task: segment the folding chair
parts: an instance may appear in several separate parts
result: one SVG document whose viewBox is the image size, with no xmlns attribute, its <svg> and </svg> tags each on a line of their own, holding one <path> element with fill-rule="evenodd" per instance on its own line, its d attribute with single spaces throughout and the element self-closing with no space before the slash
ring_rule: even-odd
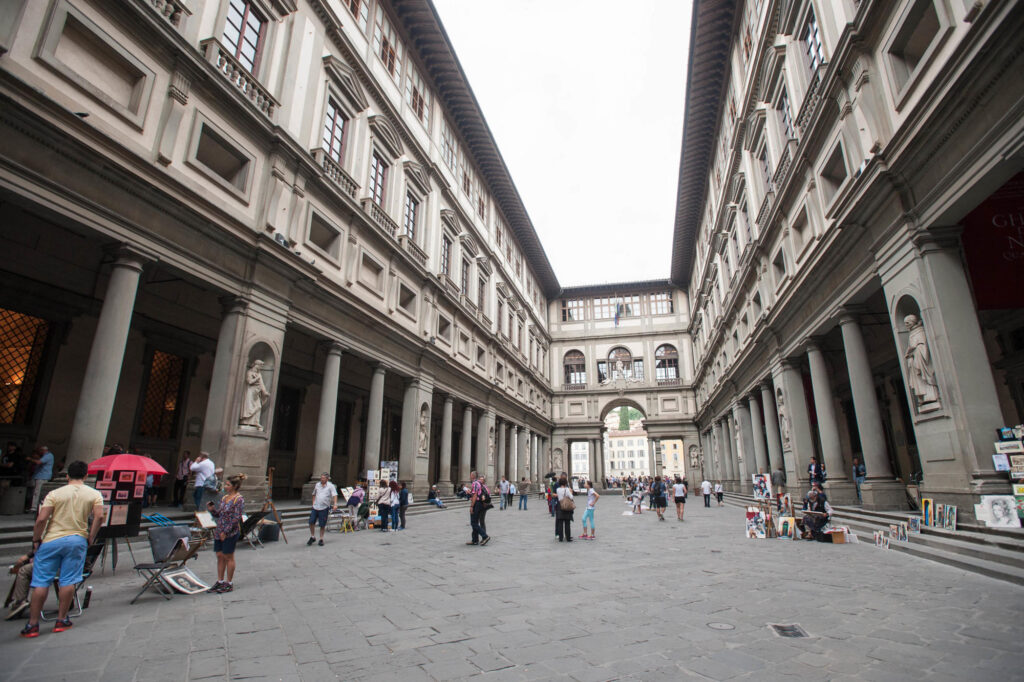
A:
<svg viewBox="0 0 1024 682">
<path fill-rule="evenodd" d="M 79 592 L 84 584 L 92 576 L 94 562 L 98 559 L 104 548 L 103 540 L 88 547 L 81 580 L 75 584 L 72 606 L 69 610 L 67 617 L 73 618 L 81 615 L 84 608 L 79 597 Z M 39 615 L 43 621 L 55 621 L 59 615 L 59 610 L 44 611 Z M 55 577 L 53 584 L 55 595 L 59 603 L 59 579 Z"/>
<path fill-rule="evenodd" d="M 175 525 L 163 527 L 156 527 L 149 529 L 149 539 L 154 562 L 137 564 L 133 567 L 141 574 L 145 574 L 148 578 L 142 588 L 130 602 L 132 605 L 148 589 L 154 589 L 166 599 L 170 599 L 173 593 L 165 589 L 160 581 L 161 574 L 170 569 L 182 566 L 190 559 L 194 558 L 203 544 L 203 540 L 190 540 L 191 532 L 188 526 Z"/>
<path fill-rule="evenodd" d="M 259 538 L 258 527 L 260 523 L 269 513 L 267 510 L 262 510 L 247 516 L 243 515 L 243 519 L 240 526 L 240 538 L 246 540 L 252 548 L 262 547 L 263 543 Z"/>
</svg>

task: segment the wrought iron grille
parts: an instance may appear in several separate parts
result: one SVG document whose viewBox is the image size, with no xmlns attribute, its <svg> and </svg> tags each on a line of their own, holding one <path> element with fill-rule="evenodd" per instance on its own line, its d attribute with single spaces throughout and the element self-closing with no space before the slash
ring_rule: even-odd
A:
<svg viewBox="0 0 1024 682">
<path fill-rule="evenodd" d="M 27 424 L 30 419 L 47 338 L 50 330 L 50 324 L 43 319 L 0 308 L 0 424 Z"/>
<path fill-rule="evenodd" d="M 140 436 L 162 439 L 172 439 L 177 425 L 181 390 L 186 363 L 184 358 L 156 350 L 153 355 L 142 408 L 139 431 Z"/>
</svg>

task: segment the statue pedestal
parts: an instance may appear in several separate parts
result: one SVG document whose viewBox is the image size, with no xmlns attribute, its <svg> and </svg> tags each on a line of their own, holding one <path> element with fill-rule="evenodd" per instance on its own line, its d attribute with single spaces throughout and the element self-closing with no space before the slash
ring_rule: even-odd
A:
<svg viewBox="0 0 1024 682">
<path fill-rule="evenodd" d="M 864 509 L 873 510 L 905 510 L 909 508 L 905 486 L 902 482 L 895 480 L 873 480 L 869 479 L 861 485 L 861 490 Z"/>
<path fill-rule="evenodd" d="M 852 482 L 844 480 L 835 481 L 827 480 L 824 484 L 823 488 L 831 505 L 841 505 L 845 506 L 858 504 L 856 484 Z"/>
</svg>

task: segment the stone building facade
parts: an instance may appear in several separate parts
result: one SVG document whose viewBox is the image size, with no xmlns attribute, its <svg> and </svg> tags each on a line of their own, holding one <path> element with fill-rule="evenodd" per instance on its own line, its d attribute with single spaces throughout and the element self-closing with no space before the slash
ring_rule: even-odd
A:
<svg viewBox="0 0 1024 682">
<path fill-rule="evenodd" d="M 1023 14 L 1018 3 L 956 0 L 698 2 L 695 3 L 671 280 L 688 290 L 692 304 L 696 412 L 706 466 L 732 489 L 748 489 L 750 472 L 785 467 L 791 485 L 806 486 L 808 461 L 815 456 L 827 466 L 830 499 L 841 503 L 855 500 L 850 458 L 858 455 L 866 464 L 865 507 L 905 506 L 908 492 L 958 506 L 969 517 L 980 494 L 1009 492 L 1005 477 L 992 470 L 994 429 L 1024 421 L 1024 283 L 1021 269 L 1024 180 Z"/>
<path fill-rule="evenodd" d="M 0 267 L 0 371 L 4 371 L 0 437 L 29 447 L 42 442 L 67 460 L 97 458 L 109 442 L 149 454 L 173 471 L 180 450 L 207 450 L 225 471 L 260 476 L 274 466 L 277 494 L 292 494 L 322 470 L 348 482 L 383 460 L 399 460 L 399 475 L 421 493 L 432 481 L 447 485 L 467 479 L 471 468 L 514 476 L 535 471 L 551 432 L 547 309 L 561 289 L 431 3 L 422 0 L 127 0 L 13 0 L 0 7 L 0 229 L 5 251 Z"/>
</svg>

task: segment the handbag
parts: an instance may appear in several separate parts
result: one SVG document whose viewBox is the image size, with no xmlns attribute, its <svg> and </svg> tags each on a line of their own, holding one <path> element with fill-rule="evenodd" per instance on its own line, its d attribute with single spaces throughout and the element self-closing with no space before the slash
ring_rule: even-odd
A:
<svg viewBox="0 0 1024 682">
<path fill-rule="evenodd" d="M 565 495 L 559 499 L 559 506 L 560 510 L 566 512 L 575 510 L 575 504 L 573 498 L 569 495 Z"/>
<path fill-rule="evenodd" d="M 217 492 L 220 488 L 218 479 L 215 474 L 205 479 L 202 487 L 209 491 L 213 492 Z"/>
</svg>

